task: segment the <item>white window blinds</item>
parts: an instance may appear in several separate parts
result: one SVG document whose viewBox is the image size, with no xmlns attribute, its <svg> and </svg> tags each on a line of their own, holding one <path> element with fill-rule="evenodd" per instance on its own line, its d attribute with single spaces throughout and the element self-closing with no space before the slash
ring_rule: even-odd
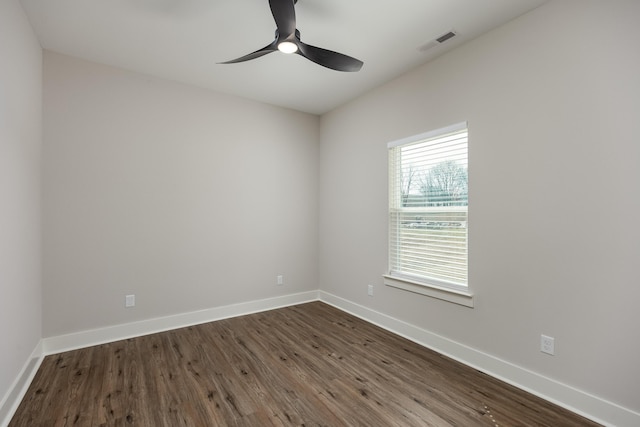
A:
<svg viewBox="0 0 640 427">
<path fill-rule="evenodd" d="M 467 151 L 468 135 L 466 122 L 391 143 L 389 147 L 389 275 L 428 285 L 457 289 L 467 289 L 467 261 L 468 159 Z"/>
</svg>

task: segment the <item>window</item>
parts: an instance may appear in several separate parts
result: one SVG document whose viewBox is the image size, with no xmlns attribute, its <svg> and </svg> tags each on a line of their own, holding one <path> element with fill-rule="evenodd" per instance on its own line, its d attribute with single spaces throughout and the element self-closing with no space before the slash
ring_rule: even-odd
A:
<svg viewBox="0 0 640 427">
<path fill-rule="evenodd" d="M 471 296 L 468 291 L 467 244 L 468 220 L 468 134 L 466 122 L 456 125 L 390 143 L 389 147 L 389 273 L 385 277 L 388 285 L 449 300 L 465 305 L 472 306 Z"/>
</svg>

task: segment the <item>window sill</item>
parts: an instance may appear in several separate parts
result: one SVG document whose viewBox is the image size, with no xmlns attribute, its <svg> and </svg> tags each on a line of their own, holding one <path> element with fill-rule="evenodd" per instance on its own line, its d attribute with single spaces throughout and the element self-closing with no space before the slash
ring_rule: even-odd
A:
<svg viewBox="0 0 640 427">
<path fill-rule="evenodd" d="M 415 293 L 431 297 L 472 308 L 474 307 L 473 295 L 467 292 L 449 289 L 417 282 L 406 279 L 388 275 L 383 275 L 385 285 Z"/>
</svg>

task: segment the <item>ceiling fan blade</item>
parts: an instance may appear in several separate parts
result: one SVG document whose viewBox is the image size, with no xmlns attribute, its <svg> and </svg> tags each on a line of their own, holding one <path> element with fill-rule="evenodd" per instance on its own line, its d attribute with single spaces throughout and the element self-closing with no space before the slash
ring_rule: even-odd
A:
<svg viewBox="0 0 640 427">
<path fill-rule="evenodd" d="M 320 65 L 334 70 L 346 72 L 357 72 L 362 68 L 363 62 L 352 57 L 336 52 L 313 46 L 298 41 L 297 45 L 299 49 L 296 53 Z"/>
<path fill-rule="evenodd" d="M 230 64 L 242 62 L 258 58 L 265 55 L 278 50 L 277 45 L 275 39 L 274 42 L 263 48 L 251 53 L 235 59 L 229 61 L 218 63 L 221 64 Z"/>
<path fill-rule="evenodd" d="M 296 24 L 296 18 L 294 4 L 294 0 L 269 0 L 270 7 L 278 30 L 279 36 L 281 39 L 285 39 L 295 34 Z"/>
<path fill-rule="evenodd" d="M 252 53 L 230 61 L 223 62 L 220 64 L 229 64 L 242 62 L 258 58 L 281 48 L 284 53 L 296 53 L 320 65 L 330 69 L 346 72 L 355 72 L 360 70 L 363 66 L 363 62 L 355 58 L 333 51 L 302 43 L 300 39 L 300 33 L 296 28 L 295 4 L 298 0 L 269 0 L 271 11 L 277 27 L 274 41 L 267 46 Z"/>
</svg>

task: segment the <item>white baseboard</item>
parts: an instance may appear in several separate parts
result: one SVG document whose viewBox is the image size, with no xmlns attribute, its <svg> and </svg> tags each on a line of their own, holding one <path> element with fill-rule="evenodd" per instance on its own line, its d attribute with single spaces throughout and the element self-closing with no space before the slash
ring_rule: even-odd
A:
<svg viewBox="0 0 640 427">
<path fill-rule="evenodd" d="M 640 414 L 575 388 L 428 331 L 376 311 L 323 291 L 311 291 L 302 293 L 236 304 L 187 313 L 46 338 L 41 340 L 7 394 L 0 403 L 0 427 L 6 427 L 26 392 L 45 355 L 57 353 L 199 324 L 319 300 L 449 357 L 517 387 L 595 421 L 606 426 L 624 427 L 640 426 Z"/>
<path fill-rule="evenodd" d="M 30 385 L 45 356 L 58 353 L 155 333 L 243 315 L 255 313 L 318 300 L 318 291 L 306 292 L 235 304 L 159 318 L 130 323 L 46 338 L 40 340 L 35 349 L 6 395 L 0 402 L 0 427 L 7 427 Z"/>
<path fill-rule="evenodd" d="M 19 405 L 27 391 L 36 373 L 40 366 L 43 359 L 42 344 L 42 340 L 40 340 L 7 393 L 0 402 L 0 427 L 7 427 Z"/>
<path fill-rule="evenodd" d="M 477 350 L 415 326 L 326 292 L 319 290 L 319 299 L 324 302 L 428 348 L 438 352 L 471 367 L 567 409 L 606 426 L 625 427 L 640 426 L 640 413 L 638 413 L 575 388 Z"/>
<path fill-rule="evenodd" d="M 43 338 L 43 354 L 49 355 L 82 348 L 165 331 L 238 316 L 250 314 L 318 300 L 318 290 L 288 295 L 218 307 L 197 311 L 102 328 L 78 332 L 65 335 Z"/>
</svg>

